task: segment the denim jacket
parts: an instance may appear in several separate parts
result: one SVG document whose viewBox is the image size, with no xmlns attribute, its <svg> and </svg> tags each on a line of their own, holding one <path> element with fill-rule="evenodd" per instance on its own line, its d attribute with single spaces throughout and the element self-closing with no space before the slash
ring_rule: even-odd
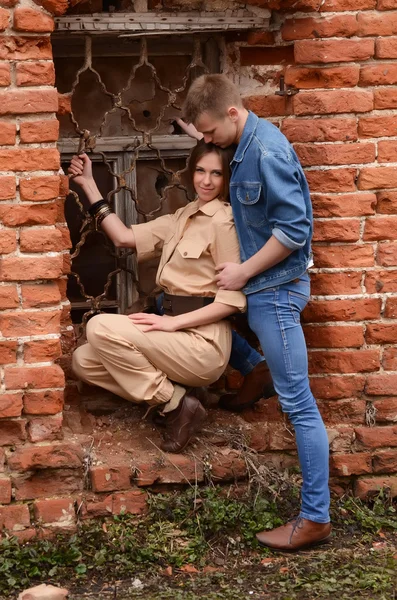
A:
<svg viewBox="0 0 397 600">
<path fill-rule="evenodd" d="M 271 123 L 258 118 L 254 113 L 250 112 L 231 165 L 230 196 L 234 218 L 239 240 L 242 263 L 259 251 L 272 235 L 285 246 L 293 251 L 289 256 L 274 266 L 251 278 L 243 290 L 247 294 L 288 282 L 301 276 L 307 269 L 311 260 L 312 210 L 308 185 L 301 166 L 294 150 L 284 135 Z"/>
</svg>

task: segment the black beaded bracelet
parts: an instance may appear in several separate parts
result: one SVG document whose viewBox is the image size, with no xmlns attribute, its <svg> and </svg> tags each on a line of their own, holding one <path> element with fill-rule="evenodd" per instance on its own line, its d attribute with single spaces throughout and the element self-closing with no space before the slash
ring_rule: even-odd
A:
<svg viewBox="0 0 397 600">
<path fill-rule="evenodd" d="M 92 217 L 95 217 L 96 213 L 101 206 L 109 206 L 107 201 L 103 199 L 100 199 L 100 200 L 91 205 L 89 209 L 89 212 Z"/>
</svg>

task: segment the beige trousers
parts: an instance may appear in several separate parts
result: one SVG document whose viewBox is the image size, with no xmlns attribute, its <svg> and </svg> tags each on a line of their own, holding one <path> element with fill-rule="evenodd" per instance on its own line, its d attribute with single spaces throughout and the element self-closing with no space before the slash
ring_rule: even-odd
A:
<svg viewBox="0 0 397 600">
<path fill-rule="evenodd" d="M 228 362 L 231 348 L 231 332 L 229 323 L 225 321 L 188 330 L 173 332 L 152 331 L 145 333 L 126 316 L 122 315 L 102 314 L 94 317 L 87 324 L 87 344 L 77 348 L 73 355 L 73 369 L 76 375 L 85 382 L 105 388 L 117 395 L 135 403 L 146 402 L 151 405 L 160 405 L 169 402 L 173 397 L 175 390 L 174 382 L 187 386 L 196 387 L 213 383 L 221 376 Z"/>
</svg>

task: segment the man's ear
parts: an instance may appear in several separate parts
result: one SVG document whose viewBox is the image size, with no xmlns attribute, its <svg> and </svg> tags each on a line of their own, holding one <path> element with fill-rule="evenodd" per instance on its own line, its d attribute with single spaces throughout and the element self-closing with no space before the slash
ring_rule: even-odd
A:
<svg viewBox="0 0 397 600">
<path fill-rule="evenodd" d="M 239 112 L 237 108 L 233 106 L 231 106 L 230 108 L 229 106 L 227 113 L 232 122 L 236 122 L 238 120 L 239 116 Z"/>
</svg>

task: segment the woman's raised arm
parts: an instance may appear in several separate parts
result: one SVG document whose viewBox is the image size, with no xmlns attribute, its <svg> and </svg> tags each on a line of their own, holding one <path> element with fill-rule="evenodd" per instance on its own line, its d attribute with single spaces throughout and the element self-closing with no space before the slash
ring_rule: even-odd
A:
<svg viewBox="0 0 397 600">
<path fill-rule="evenodd" d="M 93 205 L 102 200 L 101 194 L 93 177 L 92 170 L 92 163 L 87 154 L 73 156 L 68 172 L 76 183 L 82 188 L 90 204 Z M 108 236 L 112 241 L 116 247 L 124 247 L 135 248 L 136 244 L 135 240 L 135 236 L 132 230 L 125 225 L 116 214 L 111 213 L 101 221 L 101 228 Z"/>
</svg>

